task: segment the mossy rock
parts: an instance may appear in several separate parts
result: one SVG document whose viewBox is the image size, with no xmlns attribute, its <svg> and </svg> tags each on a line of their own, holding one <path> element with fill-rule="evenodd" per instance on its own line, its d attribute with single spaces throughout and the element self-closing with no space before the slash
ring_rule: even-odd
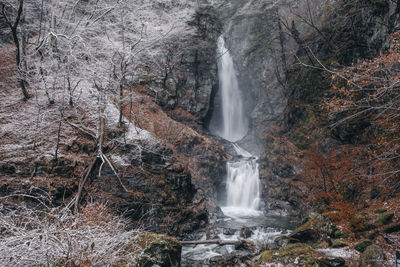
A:
<svg viewBox="0 0 400 267">
<path fill-rule="evenodd" d="M 294 244 L 290 244 L 284 248 L 280 250 L 269 250 L 265 251 L 261 254 L 260 259 L 256 262 L 255 266 L 261 266 L 265 263 L 272 262 L 285 262 L 285 264 L 289 262 L 294 262 L 298 258 L 300 258 L 300 261 L 304 262 L 304 266 L 316 266 L 316 260 L 312 255 L 314 250 L 311 246 L 303 243 L 296 243 Z"/>
<path fill-rule="evenodd" d="M 318 259 L 318 267 L 338 267 L 345 266 L 346 263 L 344 259 L 342 258 L 320 258 L 322 259 Z"/>
<path fill-rule="evenodd" d="M 336 240 L 338 239 L 334 240 L 333 241 L 331 247 L 334 248 L 338 248 L 347 247 L 348 245 L 348 244 L 340 240 Z"/>
<path fill-rule="evenodd" d="M 339 229 L 335 231 L 333 237 L 336 238 L 348 238 L 350 236 L 349 232 L 348 232 L 344 230 Z"/>
<path fill-rule="evenodd" d="M 144 249 L 144 255 L 140 261 L 140 266 L 152 266 L 156 264 L 162 267 L 171 267 L 180 266 L 181 256 L 181 251 L 182 247 L 180 243 L 176 238 L 158 234 L 146 232 L 140 234 L 138 239 L 137 244 Z"/>
<path fill-rule="evenodd" d="M 389 223 L 390 223 L 394 216 L 394 214 L 392 213 L 386 212 L 382 214 L 377 217 L 376 221 L 376 225 L 379 226 L 385 225 Z"/>
<path fill-rule="evenodd" d="M 379 232 L 378 231 L 374 231 L 374 232 L 369 233 L 367 236 L 368 239 L 372 240 L 376 238 L 379 234 Z"/>
<path fill-rule="evenodd" d="M 310 218 L 307 222 L 296 229 L 288 236 L 292 239 L 291 243 L 296 243 L 292 241 L 297 239 L 297 242 L 304 243 L 312 244 L 321 241 L 323 236 L 333 236 L 337 229 L 336 225 L 331 222 L 322 216 L 316 215 L 314 217 Z"/>
<path fill-rule="evenodd" d="M 374 213 L 379 214 L 381 214 L 387 212 L 387 210 L 383 208 L 381 208 L 374 210 Z"/>
<path fill-rule="evenodd" d="M 362 241 L 356 244 L 354 248 L 358 251 L 362 253 L 363 252 L 365 251 L 367 247 L 372 245 L 372 242 L 369 240 L 366 240 Z"/>
<path fill-rule="evenodd" d="M 361 227 L 358 231 L 359 232 L 363 232 L 370 231 L 376 228 L 376 225 L 375 224 L 367 223 L 363 223 Z"/>
<path fill-rule="evenodd" d="M 387 233 L 391 233 L 398 232 L 400 231 L 400 223 L 395 223 L 397 224 L 393 224 L 384 229 L 383 232 Z"/>
<path fill-rule="evenodd" d="M 385 260 L 385 255 L 382 248 L 376 245 L 371 245 L 370 247 L 369 245 L 361 255 L 359 261 L 359 267 L 377 267 L 384 266 Z"/>
</svg>

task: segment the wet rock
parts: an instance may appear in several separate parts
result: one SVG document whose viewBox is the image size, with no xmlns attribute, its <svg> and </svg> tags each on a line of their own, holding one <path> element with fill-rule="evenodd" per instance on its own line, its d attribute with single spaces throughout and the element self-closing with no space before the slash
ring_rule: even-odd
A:
<svg viewBox="0 0 400 267">
<path fill-rule="evenodd" d="M 215 256 L 211 258 L 210 258 L 209 262 L 211 263 L 209 264 L 215 264 L 211 266 L 218 266 L 220 262 L 224 261 L 225 260 L 223 256 L 217 255 L 219 256 Z M 218 265 L 215 265 L 216 264 Z"/>
<path fill-rule="evenodd" d="M 218 232 L 217 230 L 213 229 L 209 229 L 206 233 L 206 239 L 208 240 L 212 240 L 219 239 Z"/>
<path fill-rule="evenodd" d="M 223 234 L 226 235 L 234 235 L 236 231 L 235 229 L 225 228 L 223 230 Z"/>
<path fill-rule="evenodd" d="M 359 267 L 374 267 L 385 266 L 385 255 L 383 250 L 380 246 L 374 245 L 369 245 L 361 255 L 359 261 Z"/>
<path fill-rule="evenodd" d="M 283 237 L 279 237 L 274 240 L 274 243 L 272 247 L 274 249 L 279 249 L 285 247 L 289 244 L 290 240 L 291 239 L 285 236 L 281 236 Z"/>
<path fill-rule="evenodd" d="M 321 267 L 338 267 L 345 266 L 345 260 L 342 258 L 321 258 L 323 259 L 318 259 L 318 266 Z"/>
<path fill-rule="evenodd" d="M 245 226 L 240 230 L 240 232 L 239 236 L 243 238 L 247 238 L 251 237 L 251 236 L 253 233 L 250 229 L 249 227 Z"/>
<path fill-rule="evenodd" d="M 256 250 L 256 248 L 253 242 L 247 240 L 243 240 L 239 239 L 240 243 L 239 241 L 236 245 L 235 243 L 235 250 L 239 250 L 254 251 Z"/>
</svg>

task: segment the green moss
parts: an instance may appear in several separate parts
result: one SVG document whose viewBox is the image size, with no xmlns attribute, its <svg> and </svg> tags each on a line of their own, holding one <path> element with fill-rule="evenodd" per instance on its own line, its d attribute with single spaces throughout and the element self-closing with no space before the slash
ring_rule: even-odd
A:
<svg viewBox="0 0 400 267">
<path fill-rule="evenodd" d="M 181 252 L 181 244 L 176 238 L 149 232 L 145 232 L 140 234 L 137 240 L 137 244 L 144 250 L 144 254 L 141 258 L 140 263 L 144 264 L 155 261 L 159 263 L 167 262 L 172 260 L 175 263 L 174 266 L 180 263 L 176 261 L 179 260 Z"/>
<path fill-rule="evenodd" d="M 179 241 L 175 238 L 164 235 L 148 232 L 144 232 L 139 235 L 139 237 L 137 242 L 142 248 L 146 248 L 151 244 L 160 244 L 164 245 L 169 249 L 173 249 L 174 246 L 179 245 L 180 245 Z"/>
<path fill-rule="evenodd" d="M 367 247 L 373 244 L 372 243 L 370 240 L 365 240 L 363 241 L 362 241 L 357 244 L 356 244 L 354 248 L 358 251 L 362 253 L 363 252 L 364 252 Z"/>
<path fill-rule="evenodd" d="M 337 238 L 348 238 L 349 236 L 349 232 L 345 231 L 346 230 L 342 230 L 338 229 L 340 230 L 336 230 L 334 234 L 334 237 Z"/>
<path fill-rule="evenodd" d="M 377 217 L 376 221 L 376 225 L 379 226 L 385 225 L 389 223 L 390 223 L 390 222 L 394 216 L 394 214 L 392 213 L 386 212 L 382 214 Z"/>
<path fill-rule="evenodd" d="M 383 249 L 379 246 L 375 245 L 370 245 L 372 246 L 367 247 L 360 257 L 359 260 L 359 267 L 370 267 L 387 266 L 384 264 L 385 256 Z"/>
<path fill-rule="evenodd" d="M 333 235 L 333 233 L 337 230 L 337 226 L 329 220 L 319 214 L 313 214 L 309 220 L 305 223 L 294 230 L 293 233 L 304 231 L 310 229 L 312 229 L 318 232 L 324 232 L 328 235 Z"/>
<path fill-rule="evenodd" d="M 374 210 L 374 213 L 379 214 L 381 214 L 387 212 L 387 210 L 383 208 L 378 209 Z"/>
<path fill-rule="evenodd" d="M 388 233 L 399 232 L 400 230 L 400 223 L 396 223 L 396 224 L 391 225 L 383 230 L 383 232 Z"/>
<path fill-rule="evenodd" d="M 379 234 L 379 232 L 378 231 L 374 231 L 374 232 L 369 233 L 367 236 L 368 239 L 372 240 L 376 238 Z"/>
<path fill-rule="evenodd" d="M 340 240 L 336 240 L 338 239 L 334 240 L 333 240 L 332 244 L 332 248 L 338 248 L 347 247 L 348 245 L 348 244 Z"/>
<path fill-rule="evenodd" d="M 276 261 L 282 261 L 286 262 L 291 259 L 294 260 L 299 257 L 303 259 L 306 263 L 306 266 L 313 266 L 317 263 L 315 259 L 312 255 L 314 250 L 311 246 L 303 243 L 296 243 L 294 244 L 290 244 L 284 248 L 280 250 L 270 250 L 264 251 L 261 255 L 259 260 L 256 264 L 256 266 L 260 266 L 264 263 Z"/>
</svg>

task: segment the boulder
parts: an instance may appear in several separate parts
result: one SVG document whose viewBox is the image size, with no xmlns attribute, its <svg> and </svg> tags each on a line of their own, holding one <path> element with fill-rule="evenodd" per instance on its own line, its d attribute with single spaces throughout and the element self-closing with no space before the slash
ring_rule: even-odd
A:
<svg viewBox="0 0 400 267">
<path fill-rule="evenodd" d="M 144 254 L 140 260 L 140 266 L 148 267 L 156 265 L 163 267 L 176 267 L 180 266 L 181 262 L 181 251 L 182 247 L 179 241 L 175 238 L 164 235 L 157 234 L 153 233 L 148 233 L 146 232 L 141 234 L 138 239 L 138 245 L 144 248 Z"/>
<path fill-rule="evenodd" d="M 329 236 L 333 236 L 336 230 L 336 226 L 331 222 L 322 216 L 316 214 L 312 217 L 305 223 L 293 231 L 289 236 L 291 239 L 290 243 L 294 243 L 298 242 L 311 244 L 316 243 L 322 241 L 325 237 Z"/>
<path fill-rule="evenodd" d="M 345 260 L 343 258 L 337 257 L 339 258 L 322 258 L 317 260 L 318 264 L 319 267 L 338 267 L 345 266 Z"/>
<path fill-rule="evenodd" d="M 303 229 L 305 230 L 300 230 L 295 232 L 290 235 L 291 240 L 290 242 L 292 243 L 296 242 L 307 243 L 312 243 L 317 241 L 320 239 L 320 235 L 319 234 L 316 230 L 312 229 Z"/>
<path fill-rule="evenodd" d="M 390 223 L 394 216 L 394 214 L 392 213 L 386 212 L 382 214 L 377 217 L 376 221 L 376 225 L 379 226 L 385 225 L 389 223 Z"/>
<path fill-rule="evenodd" d="M 251 235 L 254 233 L 248 228 L 250 227 L 244 226 L 240 231 L 240 237 L 244 238 L 248 238 L 252 236 Z"/>
<path fill-rule="evenodd" d="M 369 245 L 361 255 L 359 261 L 359 267 L 374 267 L 385 266 L 385 255 L 382 248 L 380 246 L 374 245 Z"/>
<path fill-rule="evenodd" d="M 236 231 L 235 229 L 228 228 L 224 228 L 223 230 L 223 234 L 226 235 L 234 235 Z"/>
</svg>

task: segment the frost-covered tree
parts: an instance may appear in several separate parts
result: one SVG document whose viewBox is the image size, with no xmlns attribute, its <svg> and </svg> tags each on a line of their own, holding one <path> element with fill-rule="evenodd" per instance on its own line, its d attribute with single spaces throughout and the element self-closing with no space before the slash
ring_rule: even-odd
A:
<svg viewBox="0 0 400 267">
<path fill-rule="evenodd" d="M 22 57 L 21 56 L 21 50 L 25 55 L 26 42 L 25 44 L 26 39 L 26 35 L 21 35 L 18 29 L 20 24 L 21 20 L 23 20 L 24 0 L 18 0 L 18 6 L 16 7 L 9 2 L 4 0 L 0 4 L 1 13 L 8 26 L 11 31 L 16 50 L 16 63 L 19 74 L 18 77 L 19 84 L 25 99 L 26 100 L 30 98 L 30 96 L 26 88 L 26 83 L 24 77 L 26 70 L 26 66 Z M 13 19 L 9 16 L 15 13 L 15 18 Z"/>
</svg>

